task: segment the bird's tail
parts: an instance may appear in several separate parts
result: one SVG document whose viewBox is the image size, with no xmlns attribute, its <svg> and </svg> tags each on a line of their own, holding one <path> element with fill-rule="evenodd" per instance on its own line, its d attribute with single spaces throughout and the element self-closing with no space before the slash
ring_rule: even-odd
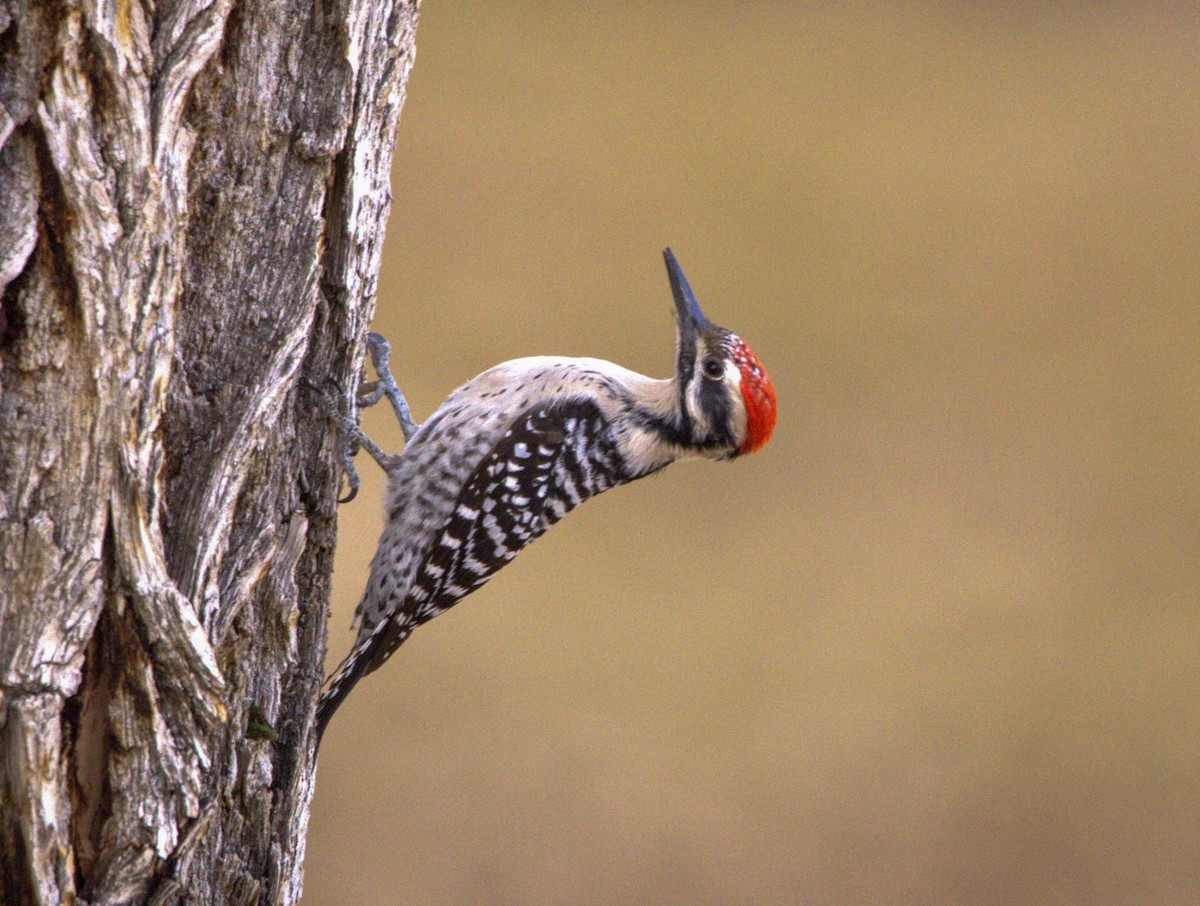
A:
<svg viewBox="0 0 1200 906">
<path fill-rule="evenodd" d="M 317 708 L 316 735 L 316 745 L 318 749 L 325 730 L 334 714 L 359 680 L 379 667 L 409 635 L 412 627 L 408 625 L 399 625 L 396 621 L 384 620 L 372 629 L 369 634 L 359 639 L 352 650 L 340 664 L 328 681 L 327 687 L 320 697 Z"/>
</svg>

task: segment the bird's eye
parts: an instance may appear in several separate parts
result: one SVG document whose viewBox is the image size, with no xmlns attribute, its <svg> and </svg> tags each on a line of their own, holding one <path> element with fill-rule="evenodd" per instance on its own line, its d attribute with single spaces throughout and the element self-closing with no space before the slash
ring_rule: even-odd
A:
<svg viewBox="0 0 1200 906">
<path fill-rule="evenodd" d="M 724 363 L 718 356 L 707 356 L 702 363 L 702 369 L 705 377 L 711 380 L 718 380 L 724 377 L 725 369 Z"/>
</svg>

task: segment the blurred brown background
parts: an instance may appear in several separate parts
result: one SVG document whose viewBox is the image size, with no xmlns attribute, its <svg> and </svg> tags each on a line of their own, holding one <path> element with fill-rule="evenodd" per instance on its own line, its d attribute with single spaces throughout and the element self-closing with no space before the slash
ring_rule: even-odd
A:
<svg viewBox="0 0 1200 906">
<path fill-rule="evenodd" d="M 398 376 L 420 420 L 455 386 L 493 363 L 531 353 L 595 355 L 662 377 L 672 368 L 672 307 L 659 250 L 672 244 L 710 316 L 746 337 L 775 378 L 780 428 L 761 455 L 726 466 L 687 464 L 589 503 L 525 553 L 481 592 L 423 629 L 349 700 L 324 742 L 308 847 L 305 901 L 316 904 L 903 903 L 1197 903 L 1200 899 L 1200 20 L 1194 6 L 1062 3 L 800 8 L 801 4 L 430 2 L 424 8 L 399 145 L 377 325 L 395 344 Z M 379 472 L 362 456 L 368 487 L 343 513 L 330 667 L 350 648 L 350 620 L 380 528 Z M 381 406 L 365 424 L 389 448 L 400 434 Z"/>
</svg>

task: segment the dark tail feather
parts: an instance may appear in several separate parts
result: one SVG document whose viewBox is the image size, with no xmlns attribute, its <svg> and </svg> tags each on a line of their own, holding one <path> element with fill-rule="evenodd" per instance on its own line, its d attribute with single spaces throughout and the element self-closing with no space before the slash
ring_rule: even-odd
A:
<svg viewBox="0 0 1200 906">
<path fill-rule="evenodd" d="M 359 679 L 366 675 L 366 670 L 358 669 L 357 656 L 361 652 L 352 652 L 350 656 L 341 664 L 333 676 L 328 689 L 322 693 L 317 707 L 316 738 L 316 746 L 318 750 L 325 730 L 337 709 L 352 690 Z"/>
<path fill-rule="evenodd" d="M 339 707 L 361 678 L 377 669 L 411 633 L 411 626 L 401 625 L 395 621 L 385 620 L 375 627 L 365 639 L 361 639 L 337 668 L 317 703 L 316 746 L 318 750 L 327 725 Z"/>
</svg>

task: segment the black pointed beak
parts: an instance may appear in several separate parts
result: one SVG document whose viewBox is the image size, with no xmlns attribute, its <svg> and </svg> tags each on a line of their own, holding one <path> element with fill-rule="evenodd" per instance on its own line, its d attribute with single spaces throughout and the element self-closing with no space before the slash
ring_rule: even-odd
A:
<svg viewBox="0 0 1200 906">
<path fill-rule="evenodd" d="M 681 338 L 693 338 L 709 325 L 671 249 L 666 247 L 663 253 L 676 307 L 677 322 Z"/>
</svg>

